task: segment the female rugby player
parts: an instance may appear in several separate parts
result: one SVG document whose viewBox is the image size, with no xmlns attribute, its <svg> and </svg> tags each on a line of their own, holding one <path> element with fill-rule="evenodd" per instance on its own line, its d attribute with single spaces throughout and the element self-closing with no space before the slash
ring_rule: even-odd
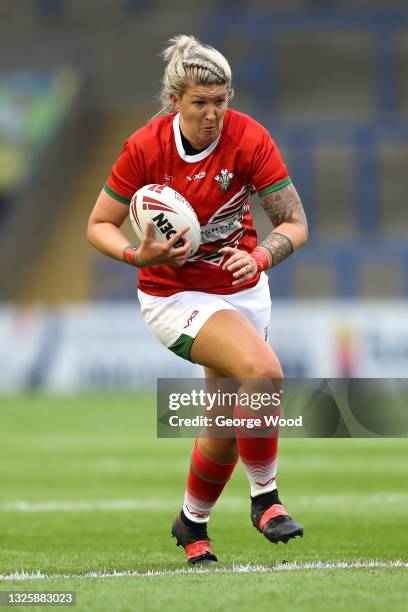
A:
<svg viewBox="0 0 408 612">
<path fill-rule="evenodd" d="M 161 95 L 162 107 L 159 115 L 128 138 L 91 213 L 88 230 L 89 241 L 102 253 L 139 268 L 138 294 L 144 319 L 159 341 L 178 355 L 203 366 L 208 384 L 223 377 L 240 381 L 240 391 L 253 392 L 261 380 L 267 385 L 283 378 L 280 362 L 265 340 L 270 316 L 270 296 L 267 277 L 264 271 L 277 265 L 307 241 L 307 225 L 301 202 L 276 146 L 266 129 L 248 116 L 227 107 L 233 95 L 230 66 L 222 54 L 191 36 L 182 35 L 171 39 L 163 54 L 166 64 Z M 215 563 L 217 559 L 211 549 L 207 528 L 210 513 L 240 458 L 249 480 L 251 493 L 251 518 L 255 527 L 271 542 L 287 541 L 303 533 L 303 529 L 288 514 L 279 500 L 276 482 L 277 437 L 237 436 L 231 438 L 199 437 L 194 445 L 183 506 L 172 527 L 172 534 L 184 548 L 189 563 Z M 202 244 L 195 256 L 190 256 L 190 241 L 177 246 L 187 227 L 162 244 L 153 239 L 153 227 L 149 225 L 139 249 L 130 245 L 120 228 L 128 214 L 128 206 L 134 192 L 145 184 L 166 184 L 183 195 L 195 210 L 202 228 Z M 257 191 L 272 226 L 271 233 L 258 245 L 250 211 L 250 195 Z"/>
</svg>

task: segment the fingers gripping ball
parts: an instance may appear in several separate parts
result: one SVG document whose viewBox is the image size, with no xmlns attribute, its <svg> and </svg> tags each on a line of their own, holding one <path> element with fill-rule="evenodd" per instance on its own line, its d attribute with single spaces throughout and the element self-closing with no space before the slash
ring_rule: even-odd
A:
<svg viewBox="0 0 408 612">
<path fill-rule="evenodd" d="M 190 228 L 183 237 L 191 240 L 191 254 L 195 253 L 199 247 L 201 239 L 200 223 L 194 210 L 183 196 L 171 188 L 163 185 L 151 184 L 140 188 L 132 197 L 130 205 L 130 220 L 137 237 L 142 241 L 145 231 L 147 222 L 152 221 L 154 228 L 154 239 L 160 242 L 165 242 L 178 232 L 187 226 Z"/>
</svg>

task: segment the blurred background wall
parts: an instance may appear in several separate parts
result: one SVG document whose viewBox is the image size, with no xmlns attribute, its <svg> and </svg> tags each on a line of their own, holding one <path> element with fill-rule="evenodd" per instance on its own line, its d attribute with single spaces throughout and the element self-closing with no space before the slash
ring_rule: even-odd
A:
<svg viewBox="0 0 408 612">
<path fill-rule="evenodd" d="M 189 32 L 224 52 L 232 64 L 236 96 L 231 106 L 252 115 L 269 129 L 285 157 L 291 176 L 302 197 L 310 225 L 309 244 L 269 274 L 275 306 L 271 341 L 283 360 L 289 375 L 407 375 L 408 335 L 406 303 L 408 291 L 408 218 L 406 208 L 408 189 L 408 11 L 406 0 L 206 0 L 201 2 L 152 0 L 0 0 L 0 298 L 4 306 L 0 320 L 0 356 L 9 367 L 8 379 L 20 380 L 10 355 L 33 342 L 29 372 L 20 379 L 24 382 L 2 385 L 9 388 L 41 386 L 46 368 L 56 361 L 55 346 L 64 336 L 61 320 L 68 316 L 67 304 L 76 303 L 75 313 L 91 313 L 87 330 L 97 321 L 115 320 L 114 310 L 131 300 L 129 324 L 144 330 L 135 302 L 135 273 L 130 267 L 101 256 L 87 244 L 85 234 L 88 215 L 126 137 L 155 114 L 163 66 L 158 54 L 170 36 Z M 167 369 L 171 357 L 163 350 L 162 370 L 147 366 L 146 381 L 161 373 L 192 373 L 187 364 Z M 260 206 L 254 205 L 254 215 L 261 238 L 269 227 Z M 143 331 L 135 342 L 147 343 L 145 353 L 161 349 Z M 122 376 L 116 372 L 117 386 L 137 383 L 137 374 Z M 94 353 L 115 343 L 113 332 Z M 99 371 L 94 379 L 102 385 L 106 377 Z M 76 386 L 66 377 L 64 390 Z M 92 336 L 102 338 L 98 327 Z"/>
</svg>

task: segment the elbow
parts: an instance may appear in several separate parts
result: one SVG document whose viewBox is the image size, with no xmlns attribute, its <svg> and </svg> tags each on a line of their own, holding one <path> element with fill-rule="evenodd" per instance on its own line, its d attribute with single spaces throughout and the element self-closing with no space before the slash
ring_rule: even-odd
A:
<svg viewBox="0 0 408 612">
<path fill-rule="evenodd" d="M 86 235 L 87 240 L 93 247 L 94 245 L 94 223 L 90 222 L 92 221 L 90 219 L 87 226 Z"/>
<path fill-rule="evenodd" d="M 296 240 L 296 248 L 299 248 L 303 246 L 307 242 L 308 238 L 308 227 L 307 222 L 303 223 L 303 222 L 297 224 Z"/>
<path fill-rule="evenodd" d="M 302 245 L 306 244 L 308 240 L 309 233 L 308 232 L 308 226 L 306 222 L 303 227 L 303 240 Z"/>
</svg>

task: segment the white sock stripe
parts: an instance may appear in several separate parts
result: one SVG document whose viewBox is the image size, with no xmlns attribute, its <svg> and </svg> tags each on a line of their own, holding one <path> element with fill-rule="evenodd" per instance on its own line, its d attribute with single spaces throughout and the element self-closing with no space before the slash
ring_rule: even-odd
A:
<svg viewBox="0 0 408 612">
<path fill-rule="evenodd" d="M 192 512 L 190 508 L 184 503 L 183 507 L 183 511 L 186 517 L 190 520 L 196 523 L 202 524 L 210 522 L 209 521 L 209 514 L 208 514 L 204 516 L 197 516 L 197 513 Z M 201 514 L 205 514 L 203 513 L 198 513 Z"/>
<path fill-rule="evenodd" d="M 275 481 L 273 481 L 270 486 L 268 486 L 261 488 L 255 488 L 251 486 L 251 497 L 256 497 L 265 493 L 268 493 L 274 491 L 277 487 L 277 485 Z"/>
<path fill-rule="evenodd" d="M 273 472 L 275 476 L 277 468 L 277 459 L 275 458 L 274 460 L 268 463 L 252 462 L 242 461 L 242 464 L 246 472 L 252 474 L 261 474 Z"/>
<path fill-rule="evenodd" d="M 194 496 L 193 496 L 187 489 L 185 493 L 183 509 L 187 517 L 191 520 L 198 522 L 207 522 L 210 514 L 215 505 L 217 500 L 214 501 L 204 500 Z M 195 516 L 195 512 L 198 515 L 206 515 L 202 517 Z"/>
<path fill-rule="evenodd" d="M 408 562 L 400 560 L 357 560 L 348 562 L 342 561 L 327 562 L 323 561 L 307 562 L 293 562 L 277 564 L 273 566 L 251 565 L 234 565 L 230 568 L 217 568 L 213 569 L 201 568 L 184 568 L 173 570 L 164 570 L 140 572 L 133 570 L 114 570 L 110 572 L 96 571 L 90 571 L 83 574 L 44 574 L 39 570 L 32 572 L 23 571 L 0 575 L 0 581 L 52 580 L 127 577 L 139 577 L 170 576 L 199 573 L 217 573 L 221 574 L 242 573 L 272 573 L 277 571 L 328 570 L 364 569 L 377 568 L 408 568 Z"/>
<path fill-rule="evenodd" d="M 262 463 L 255 461 L 245 461 L 241 459 L 242 463 L 250 484 L 251 492 L 251 496 L 254 496 L 274 490 L 276 487 L 275 479 L 277 470 L 277 456 L 270 463 Z M 273 478 L 273 482 L 269 482 L 272 480 Z"/>
</svg>

